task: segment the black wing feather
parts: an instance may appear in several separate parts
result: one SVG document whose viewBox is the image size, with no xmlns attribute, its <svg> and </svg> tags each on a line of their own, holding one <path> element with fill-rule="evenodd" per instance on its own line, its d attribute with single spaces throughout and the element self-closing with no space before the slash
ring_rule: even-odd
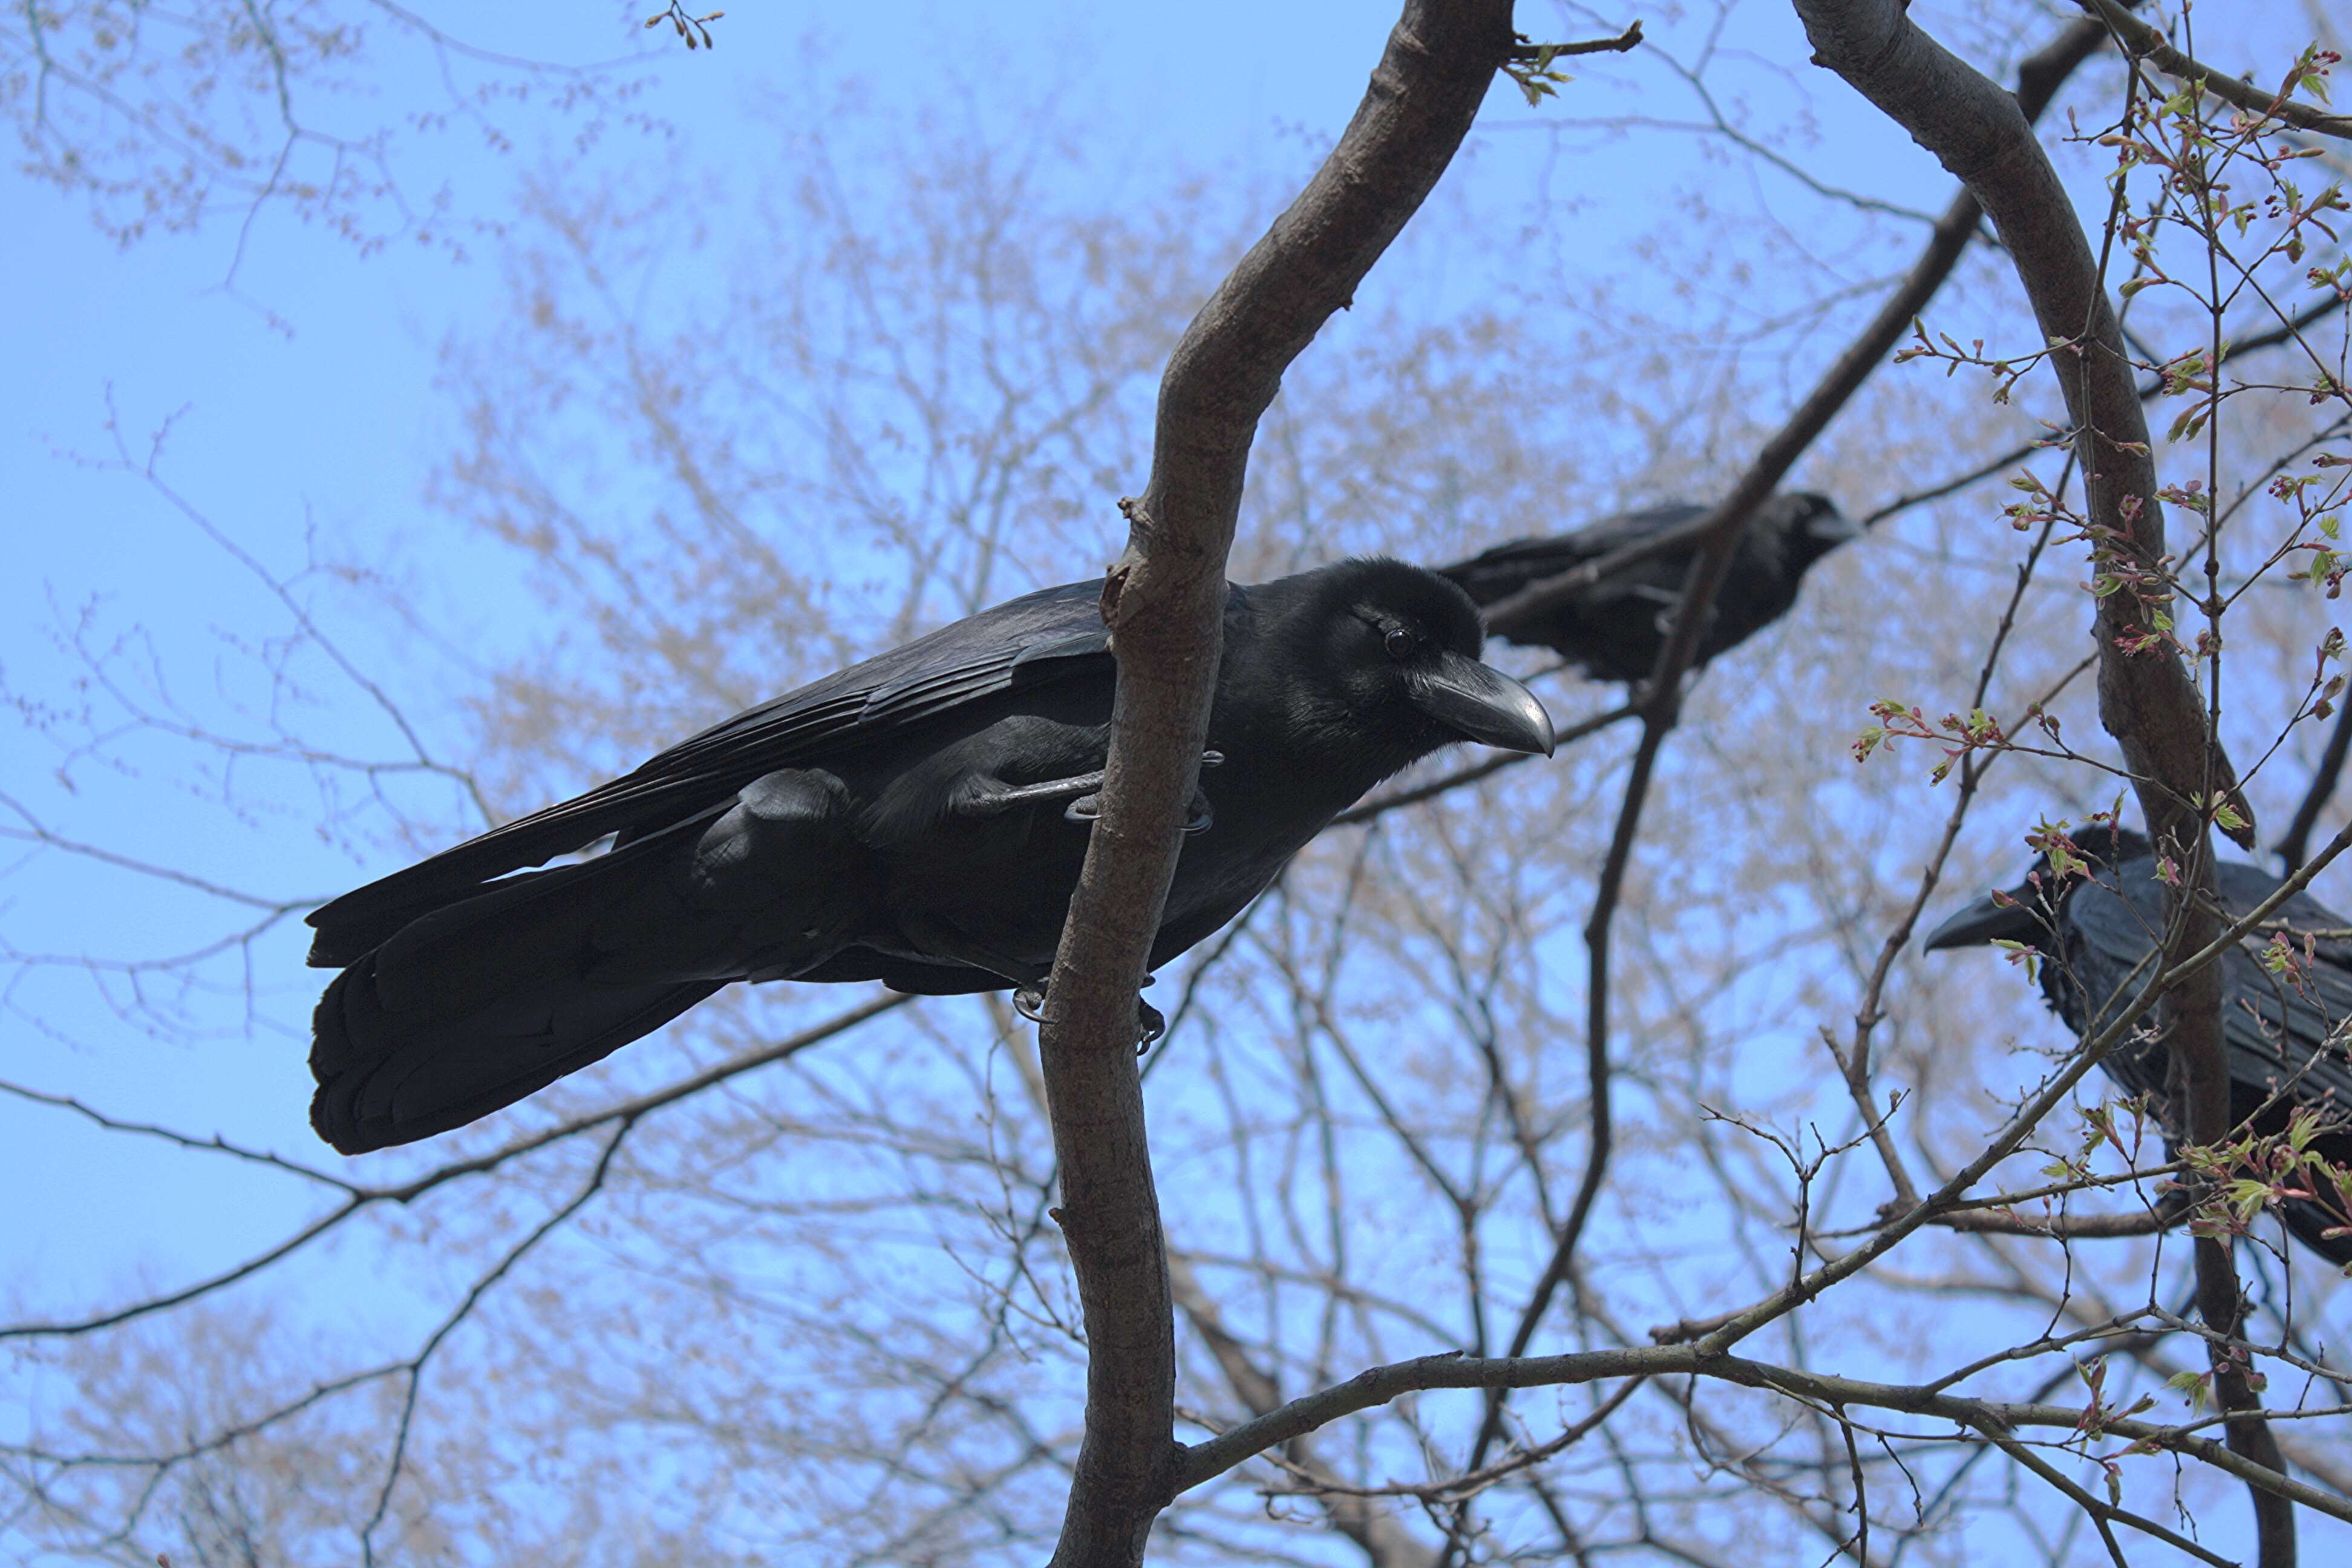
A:
<svg viewBox="0 0 2352 1568">
<path fill-rule="evenodd" d="M 1518 540 L 1494 546 L 1469 560 L 1439 569 L 1461 585 L 1481 607 L 1496 603 L 1541 579 L 1557 574 L 1702 517 L 1707 509 L 1693 503 L 1664 503 L 1605 518 L 1567 534 Z M 1596 603 L 1617 596 L 1607 584 L 1599 584 Z"/>
<path fill-rule="evenodd" d="M 2352 1059 L 2336 1031 L 2352 1017 L 2352 942 L 2315 938 L 2313 962 L 2297 984 L 2270 973 L 2255 955 L 2270 941 L 2267 931 L 2252 933 L 2222 958 L 2225 996 L 2222 1022 L 2233 1079 L 2251 1086 L 2293 1079 L 2296 1099 L 2312 1100 L 2333 1094 L 2335 1104 L 2352 1115 Z M 2080 940 L 2075 961 L 2095 1008 L 2161 938 L 2166 889 L 2156 878 L 2153 859 L 2135 858 L 2108 875 L 2121 880 L 2077 888 L 2067 901 L 2066 920 Z M 2215 867 L 2217 890 L 2232 918 L 2241 918 L 2275 891 L 2279 880 L 2255 867 L 2224 862 Z M 2282 905 L 2272 920 L 2284 923 L 2298 960 L 2303 947 L 2298 931 L 2347 929 L 2347 920 L 2300 892 Z M 2117 1073 L 2135 1089 L 2161 1090 L 2163 1064 L 2117 1061 Z"/>
<path fill-rule="evenodd" d="M 382 931 L 478 889 L 483 883 L 584 847 L 611 833 L 635 837 L 721 805 L 750 782 L 782 768 L 801 766 L 903 731 L 970 702 L 1020 687 L 1109 670 L 1108 633 L 1099 617 L 1100 582 L 1066 584 L 1014 599 L 730 718 L 673 746 L 619 779 L 510 823 L 332 900 L 308 917 L 316 935 L 309 962 L 317 966 L 346 966 L 376 943 Z"/>
</svg>

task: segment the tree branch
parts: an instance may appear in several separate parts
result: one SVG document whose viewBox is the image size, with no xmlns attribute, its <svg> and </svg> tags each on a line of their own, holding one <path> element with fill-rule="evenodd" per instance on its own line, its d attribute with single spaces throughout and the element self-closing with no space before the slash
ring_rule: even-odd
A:
<svg viewBox="0 0 2352 1568">
<path fill-rule="evenodd" d="M 366 1206 L 384 1203 L 405 1205 L 460 1177 L 488 1173 L 535 1150 L 616 1121 L 633 1124 L 652 1112 L 743 1074 L 783 1059 L 914 1000 L 913 996 L 886 993 L 831 1019 L 773 1044 L 724 1061 L 685 1079 L 602 1110 L 583 1114 L 481 1155 L 457 1161 L 397 1185 L 364 1187 L 222 1144 L 222 1152 L 264 1162 L 338 1186 L 348 1194 L 345 1200 L 263 1253 L 181 1289 L 81 1319 L 0 1324 L 0 1340 L 75 1336 L 102 1330 L 193 1300 L 262 1271 L 336 1227 Z M 117 1124 L 69 1100 L 7 1088 L 25 1098 L 70 1110 L 127 1131 L 150 1133 L 198 1149 L 216 1145 L 135 1124 Z"/>
<path fill-rule="evenodd" d="M 1133 1051 L 1137 994 L 1162 910 L 1201 752 L 1221 645 L 1224 562 L 1234 535 L 1251 441 L 1287 366 L 1354 290 L 1445 169 L 1515 41 L 1508 0 L 1408 0 L 1354 119 L 1306 190 L 1242 260 L 1191 324 L 1172 354 L 1160 388 L 1151 477 L 1141 500 L 1126 503 L 1130 541 L 1106 581 L 1103 607 L 1119 668 L 1101 807 L 1054 966 L 1039 1041 L 1064 1202 L 1057 1213 L 1077 1281 L 1089 1349 L 1086 1420 L 1054 1568 L 1139 1563 L 1150 1522 L 1174 1494 L 1181 1451 L 1172 1436 L 1174 1356 L 1171 1291 Z"/>
<path fill-rule="evenodd" d="M 2198 1458 L 2263 1492 L 2352 1521 L 2352 1500 L 2242 1457 L 2219 1442 L 2196 1435 L 2200 1423 L 2173 1426 L 2119 1418 L 2074 1406 L 1981 1400 L 1927 1387 L 1874 1383 L 1710 1353 L 1696 1344 L 1604 1349 L 1545 1357 L 1489 1359 L 1446 1352 L 1369 1369 L 1346 1382 L 1289 1402 L 1270 1414 L 1188 1450 L 1181 1474 L 1184 1487 L 1197 1486 L 1264 1450 L 1345 1416 L 1412 1393 L 1438 1389 L 1492 1389 L 1571 1385 L 1625 1377 L 1703 1376 L 1823 1405 L 1848 1405 L 1939 1417 L 1991 1436 L 2034 1426 L 2100 1434 Z"/>
<path fill-rule="evenodd" d="M 2103 270 L 2063 185 L 2014 100 L 1914 26 L 1898 0 L 1793 0 L 1822 65 L 1839 73 L 1963 181 L 1991 217 L 2030 299 L 2073 422 L 2098 570 L 2121 585 L 2095 601 L 2101 721 L 2122 751 L 2150 836 L 2182 868 L 2169 910 L 2167 959 L 2211 945 L 2220 925 L 2211 912 L 2209 825 L 2226 798 L 2239 810 L 2231 836 L 2251 849 L 2252 824 L 2200 694 L 2153 613 L 2173 595 L 2148 430 Z M 2221 973 L 2200 965 L 2164 1002 L 2183 1133 L 2200 1144 L 2222 1142 L 2233 1121 L 2221 1022 Z M 2224 1241 L 2197 1241 L 2200 1310 L 2219 1331 L 2236 1332 L 2240 1293 Z M 2295 1558 L 2292 1510 L 2268 1491 L 2254 1497 L 2263 1568 L 2289 1568 Z M 2283 1464 L 2268 1428 L 2254 1413 L 2229 1426 L 2231 1445 L 2273 1470 Z M 2225 1410 L 2259 1413 L 2259 1401 L 2241 1365 L 2216 1352 L 2216 1385 Z M 2131 20 L 2099 5 L 2110 26 Z"/>
<path fill-rule="evenodd" d="M 2212 69 L 2173 47 L 2157 28 L 2131 16 L 2116 0 L 2077 0 L 2084 9 L 2112 29 L 2125 46 L 2168 74 L 2198 84 L 2219 98 L 2254 114 L 2274 118 L 2299 129 L 2332 137 L 2352 138 L 2352 119 L 2315 110 L 2288 97 L 2293 85 L 2274 95 L 2242 79 Z"/>
<path fill-rule="evenodd" d="M 1416 1542 L 1392 1514 L 1372 1504 L 1361 1490 L 1341 1485 L 1322 1465 L 1307 1435 L 1302 1434 L 1284 1445 L 1286 1462 L 1307 1479 L 1333 1527 L 1357 1543 L 1374 1568 L 1426 1568 L 1432 1554 Z M 1184 1261 L 1171 1260 L 1171 1275 L 1175 1300 L 1223 1371 L 1230 1386 L 1255 1417 L 1265 1417 L 1282 1405 L 1276 1383 L 1224 1325 L 1215 1303 Z"/>
</svg>

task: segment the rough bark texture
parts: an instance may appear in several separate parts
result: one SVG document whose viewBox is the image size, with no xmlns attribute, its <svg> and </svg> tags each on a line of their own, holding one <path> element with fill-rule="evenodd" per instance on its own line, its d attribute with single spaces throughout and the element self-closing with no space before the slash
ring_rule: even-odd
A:
<svg viewBox="0 0 2352 1568">
<path fill-rule="evenodd" d="M 1139 1564 L 1151 1523 L 1177 1487 L 1181 1452 L 1172 1436 L 1174 1350 L 1170 1287 L 1134 1054 L 1137 989 L 1166 894 L 1200 754 L 1220 645 L 1224 574 L 1254 432 L 1290 363 L 1353 290 L 1446 168 L 1513 43 L 1510 0 L 1409 0 L 1350 126 L 1302 195 L 1244 258 L 1190 326 L 1173 353 L 1160 389 L 1151 478 L 1141 501 L 1128 503 L 1131 537 L 1104 592 L 1119 675 L 1101 809 L 1056 958 L 1040 1042 L 1064 1202 L 1057 1212 L 1076 1276 L 1089 1348 L 1086 1422 L 1054 1568 Z"/>
<path fill-rule="evenodd" d="M 2090 241 L 2056 173 L 2014 99 L 1913 26 L 1899 0 L 1793 0 L 1821 64 L 1833 70 L 1903 127 L 1967 186 L 1993 221 L 2030 298 L 2074 425 L 2088 520 L 2106 558 L 2101 567 L 2132 584 L 2099 599 L 2095 625 L 2101 721 L 2122 750 L 2150 837 L 2178 856 L 2185 876 L 2182 896 L 2173 910 L 2168 962 L 2207 945 L 2220 929 L 2194 891 L 2210 889 L 2204 802 L 2235 784 L 2185 666 L 2168 646 L 2132 655 L 2122 645 L 2142 637 L 2151 595 L 2165 592 L 2163 521 L 2150 446 L 2135 378 Z M 2220 968 L 2209 965 L 2167 996 L 2164 1016 L 2173 1058 L 2174 1108 L 2180 1131 L 2198 1142 L 2221 1142 L 2232 1122 L 2220 1025 Z M 2237 1331 L 2239 1290 L 2225 1242 L 2197 1241 L 2200 1312 L 2222 1334 Z M 2292 1507 L 2273 1494 L 2254 1495 L 2263 1568 L 2286 1568 L 2294 1559 Z M 2225 1410 L 2256 1412 L 2260 1403 L 2238 1362 L 2217 1351 L 2212 1366 Z M 2279 1452 L 2266 1424 L 2257 1416 L 2228 1423 L 2229 1442 L 2235 1450 L 2275 1469 Z M 2241 802 L 2240 843 L 2252 847 L 2251 817 Z"/>
</svg>

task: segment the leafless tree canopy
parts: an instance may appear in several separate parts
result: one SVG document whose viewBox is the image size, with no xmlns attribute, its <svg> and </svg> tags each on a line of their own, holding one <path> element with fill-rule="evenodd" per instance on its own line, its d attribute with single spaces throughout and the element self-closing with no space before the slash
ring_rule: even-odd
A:
<svg viewBox="0 0 2352 1568">
<path fill-rule="evenodd" d="M 184 493 L 167 440 L 113 430 L 120 476 L 208 542 L 249 594 L 218 647 L 146 630 L 139 604 L 58 594 L 48 679 L 0 669 L 17 730 L 0 784 L 7 1094 L 131 1163 L 251 1195 L 205 1263 L 131 1268 L 96 1291 L 16 1277 L 1 1309 L 0 1552 L 43 1563 L 2332 1563 L 2352 1552 L 2352 1294 L 2278 1222 L 2283 1196 L 2352 1202 L 2326 1163 L 2231 1123 L 2214 953 L 2243 941 L 2290 986 L 2308 952 L 2199 902 L 2215 856 L 2270 855 L 2347 910 L 2340 616 L 2352 335 L 2334 8 L 1801 0 L 1766 26 L 1728 4 L 1643 19 L 1570 6 L 1410 5 L 1388 49 L 1360 17 L 1328 46 L 1379 63 L 1361 114 L 1270 174 L 1110 168 L 1076 103 L 897 118 L 843 88 L 777 99 L 758 153 L 722 172 L 542 166 L 495 237 L 507 309 L 444 349 L 458 432 L 401 558 L 264 550 L 236 496 Z M 255 1147 L 87 1089 L 197 1052 L 270 1064 L 296 1104 L 309 1001 L 295 927 L 321 896 L 609 774 L 709 721 L 1003 597 L 1102 570 L 1124 572 L 1122 756 L 1044 1042 L 996 997 L 911 1000 L 843 987 L 745 987 L 507 1113 L 418 1148 L 343 1163 L 292 1135 Z M 1429 562 L 1671 497 L 1716 502 L 1660 668 L 1629 694 L 1527 662 L 1570 743 L 1556 757 L 1400 777 L 1322 837 L 1244 917 L 1155 982 L 1169 1033 L 1139 1064 L 1105 1047 L 1188 788 L 1184 667 L 1210 588 L 1376 550 Z M 384 30 L 503 71 L 401 12 L 319 5 L 258 12 L 35 5 L 0 26 L 0 83 L 36 168 L 122 234 L 289 193 L 341 223 L 382 195 L 314 126 Z M 2049 1015 L 2017 955 L 1918 954 L 1920 924 L 2105 813 L 2153 833 L 2179 891 L 2131 1008 L 2086 1041 Z M 1813 572 L 1789 618 L 1686 679 L 1703 614 L 1749 510 L 1799 482 L 1871 526 Z M 2167 1104 L 2121 1099 L 2098 1062 L 2151 1039 L 2169 1055 Z M 1850 125 L 1940 161 L 1904 192 L 1824 128 Z M 293 837 L 322 882 L 280 885 L 254 847 Z M 47 911 L 68 885 L 124 912 L 66 931 Z M 1123 1138 L 1073 1142 L 1074 1105 L 1125 1117 Z M 167 833 L 118 809 L 145 793 L 173 802 Z"/>
</svg>

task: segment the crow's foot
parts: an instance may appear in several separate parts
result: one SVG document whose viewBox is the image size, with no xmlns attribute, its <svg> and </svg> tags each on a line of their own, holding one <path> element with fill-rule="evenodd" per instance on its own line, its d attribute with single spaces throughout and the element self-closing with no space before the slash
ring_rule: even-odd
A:
<svg viewBox="0 0 2352 1568">
<path fill-rule="evenodd" d="M 1181 830 L 1184 835 L 1192 836 L 1207 830 L 1213 823 L 1213 808 L 1196 784 L 1188 803 L 1187 819 Z M 1070 802 L 1065 812 L 1066 818 L 1072 822 L 1090 824 L 1099 816 L 1099 795 L 1087 793 Z M 1203 750 L 1201 765 L 1204 769 L 1217 766 L 1225 760 L 1223 753 L 1213 750 Z M 1093 775 L 1096 784 L 1100 783 L 1100 774 Z"/>
<path fill-rule="evenodd" d="M 1166 1032 L 1166 1019 L 1160 1011 L 1139 996 L 1137 1000 L 1137 1030 L 1136 1051 L 1139 1057 Z M 1013 994 L 1012 1004 L 1017 1014 L 1034 1023 L 1043 1024 L 1045 997 L 1045 985 L 1018 987 Z M 1151 984 L 1150 976 L 1144 983 Z"/>
</svg>

